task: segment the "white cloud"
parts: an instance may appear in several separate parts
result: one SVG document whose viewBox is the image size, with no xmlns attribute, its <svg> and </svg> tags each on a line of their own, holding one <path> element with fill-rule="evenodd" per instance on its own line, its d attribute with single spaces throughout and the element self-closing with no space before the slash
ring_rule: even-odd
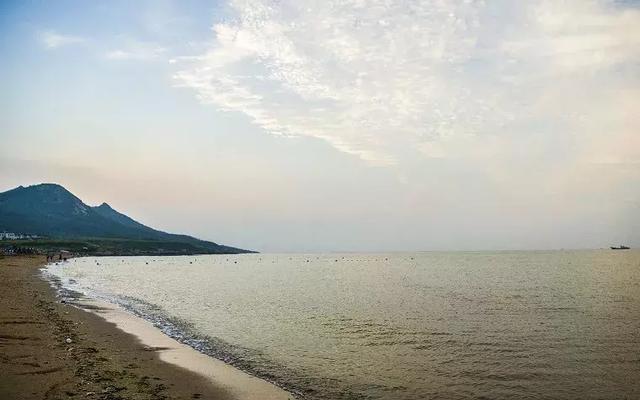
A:
<svg viewBox="0 0 640 400">
<path fill-rule="evenodd" d="M 40 34 L 40 39 L 44 46 L 49 49 L 53 49 L 65 46 L 83 43 L 87 41 L 83 37 L 61 34 L 54 31 L 45 31 Z"/>
<path fill-rule="evenodd" d="M 134 41 L 129 40 L 122 48 L 113 49 L 105 53 L 105 58 L 112 60 L 125 60 L 146 61 L 158 59 L 166 54 L 167 49 L 157 44 L 153 43 Z"/>
<path fill-rule="evenodd" d="M 181 67 L 175 76 L 179 85 L 194 89 L 201 100 L 224 110 L 244 113 L 257 125 L 273 134 L 307 136 L 324 139 L 338 149 L 376 163 L 399 163 L 410 154 L 420 153 L 427 157 L 492 157 L 513 155 L 514 136 L 539 136 L 544 146 L 552 146 L 558 135 L 583 135 L 585 141 L 599 135 L 628 135 L 628 130 L 640 128 L 637 120 L 615 110 L 620 88 L 631 86 L 621 101 L 638 102 L 640 98 L 635 74 L 640 58 L 640 10 L 604 0 L 515 2 L 362 0 L 315 2 L 252 0 L 239 0 L 229 3 L 236 19 L 213 25 L 215 37 L 206 53 L 176 61 Z M 575 158 L 583 154 L 581 149 L 575 149 Z"/>
</svg>

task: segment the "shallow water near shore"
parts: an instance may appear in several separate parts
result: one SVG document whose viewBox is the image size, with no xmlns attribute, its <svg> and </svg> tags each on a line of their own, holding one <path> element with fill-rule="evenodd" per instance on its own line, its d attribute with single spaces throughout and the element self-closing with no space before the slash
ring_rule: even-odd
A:
<svg viewBox="0 0 640 400">
<path fill-rule="evenodd" d="M 637 398 L 640 391 L 640 251 L 593 251 L 352 254 L 276 255 L 263 254 L 168 257 L 122 257 L 82 258 L 49 266 L 48 271 L 59 278 L 66 288 L 118 304 L 150 321 L 174 338 L 260 377 L 273 381 L 307 399 L 541 398 Z"/>
</svg>

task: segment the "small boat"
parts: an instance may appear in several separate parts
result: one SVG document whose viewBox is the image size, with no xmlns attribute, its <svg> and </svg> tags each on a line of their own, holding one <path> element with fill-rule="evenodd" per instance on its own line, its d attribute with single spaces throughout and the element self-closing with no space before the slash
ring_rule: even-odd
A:
<svg viewBox="0 0 640 400">
<path fill-rule="evenodd" d="M 630 249 L 630 247 L 622 245 L 621 245 L 617 247 L 613 246 L 610 247 L 611 250 L 626 250 Z"/>
</svg>

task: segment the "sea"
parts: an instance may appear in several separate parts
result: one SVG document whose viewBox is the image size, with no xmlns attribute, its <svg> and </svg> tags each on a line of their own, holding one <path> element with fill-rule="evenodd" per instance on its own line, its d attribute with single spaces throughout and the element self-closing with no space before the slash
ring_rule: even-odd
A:
<svg viewBox="0 0 640 400">
<path fill-rule="evenodd" d="M 67 296 L 77 293 L 116 304 L 150 321 L 167 334 L 207 354 L 281 386 L 302 399 L 640 399 L 640 251 L 585 250 L 570 251 L 438 252 L 351 254 L 259 254 L 152 257 L 86 257 L 49 265 L 48 273 L 57 278 Z"/>
</svg>

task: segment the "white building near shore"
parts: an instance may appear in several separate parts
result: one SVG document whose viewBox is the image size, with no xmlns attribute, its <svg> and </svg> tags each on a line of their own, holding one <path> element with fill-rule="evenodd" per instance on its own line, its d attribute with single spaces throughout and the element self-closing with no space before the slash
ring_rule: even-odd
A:
<svg viewBox="0 0 640 400">
<path fill-rule="evenodd" d="M 0 240 L 12 240 L 27 239 L 36 238 L 39 236 L 35 235 L 31 235 L 18 233 L 10 232 L 0 232 Z"/>
</svg>

